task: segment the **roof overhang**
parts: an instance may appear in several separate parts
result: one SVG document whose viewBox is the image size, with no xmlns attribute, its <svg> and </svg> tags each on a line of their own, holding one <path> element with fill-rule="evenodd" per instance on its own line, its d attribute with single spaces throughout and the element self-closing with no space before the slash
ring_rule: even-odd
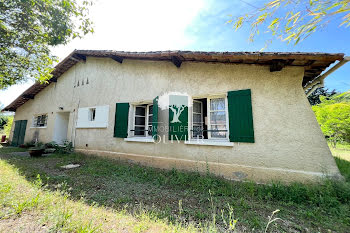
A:
<svg viewBox="0 0 350 233">
<path fill-rule="evenodd" d="M 304 75 L 302 85 L 303 86 L 310 82 L 320 75 L 324 70 L 337 60 L 339 61 L 343 59 L 344 53 L 313 53 L 291 52 L 214 52 L 180 51 L 165 51 L 143 52 L 132 52 L 105 50 L 75 50 L 57 65 L 52 73 L 53 77 L 45 84 L 35 83 L 10 104 L 2 110 L 5 111 L 14 111 L 30 99 L 33 99 L 35 95 L 51 83 L 56 82 L 59 77 L 78 62 L 85 62 L 87 57 L 97 57 L 110 58 L 120 63 L 125 59 L 161 61 L 168 61 L 173 63 L 176 67 L 180 68 L 183 62 L 198 62 L 217 63 L 240 64 L 251 64 L 269 66 L 271 72 L 279 71 L 286 66 L 291 66 L 304 67 Z"/>
</svg>

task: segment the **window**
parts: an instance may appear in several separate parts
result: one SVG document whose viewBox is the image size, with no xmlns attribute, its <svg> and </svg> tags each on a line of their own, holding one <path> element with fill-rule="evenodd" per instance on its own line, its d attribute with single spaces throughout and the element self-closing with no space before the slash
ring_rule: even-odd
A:
<svg viewBox="0 0 350 233">
<path fill-rule="evenodd" d="M 152 129 L 153 109 L 153 105 L 149 105 L 146 104 L 142 105 L 135 105 L 134 110 L 134 122 L 133 127 L 132 131 L 135 133 L 132 135 L 140 137 L 152 136 Z"/>
<path fill-rule="evenodd" d="M 34 116 L 33 123 L 33 127 L 43 127 L 47 126 L 47 114 L 42 114 L 44 115 L 40 115 Z"/>
<path fill-rule="evenodd" d="M 88 117 L 89 121 L 95 121 L 96 112 L 96 108 L 90 108 L 89 110 Z"/>
<path fill-rule="evenodd" d="M 148 130 L 147 132 L 148 136 L 152 136 L 152 130 L 153 114 L 153 105 L 148 105 Z"/>
<path fill-rule="evenodd" d="M 193 126 L 192 137 L 195 138 L 203 138 L 203 103 L 200 101 L 194 100 L 193 103 Z"/>
<path fill-rule="evenodd" d="M 213 98 L 193 99 L 192 126 L 192 138 L 197 139 L 228 139 L 227 112 L 227 102 L 225 97 L 217 97 Z"/>
<path fill-rule="evenodd" d="M 78 113 L 76 123 L 76 127 L 77 129 L 82 128 L 107 128 L 108 126 L 109 108 L 108 104 L 103 106 L 93 106 L 81 108 L 78 108 Z"/>
<path fill-rule="evenodd" d="M 209 100 L 209 113 L 210 111 L 209 118 L 209 128 L 210 128 L 208 136 L 210 138 L 227 138 L 226 116 L 226 110 L 225 98 L 214 98 Z"/>
</svg>

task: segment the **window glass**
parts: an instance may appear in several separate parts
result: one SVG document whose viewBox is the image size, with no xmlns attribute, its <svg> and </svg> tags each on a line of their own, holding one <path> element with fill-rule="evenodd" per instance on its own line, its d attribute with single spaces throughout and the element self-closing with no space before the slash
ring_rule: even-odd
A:
<svg viewBox="0 0 350 233">
<path fill-rule="evenodd" d="M 202 102 L 201 102 L 198 100 L 194 100 L 193 103 L 193 116 L 192 121 L 193 119 L 192 125 L 193 123 L 192 133 L 192 137 L 195 138 L 203 138 L 203 115 Z"/>
<path fill-rule="evenodd" d="M 146 111 L 145 107 L 136 107 L 136 111 L 135 115 L 141 116 L 145 116 L 145 111 Z"/>
<path fill-rule="evenodd" d="M 202 138 L 203 134 L 202 130 L 202 126 L 197 125 L 193 125 L 193 138 Z"/>
<path fill-rule="evenodd" d="M 211 124 L 226 124 L 226 115 L 225 111 L 214 111 L 216 112 L 211 112 L 210 119 Z"/>
<path fill-rule="evenodd" d="M 141 105 L 135 107 L 134 126 L 133 133 L 134 131 L 134 136 L 151 136 L 152 134 L 152 129 L 153 109 L 153 105 Z"/>
<path fill-rule="evenodd" d="M 45 127 L 47 124 L 47 116 L 46 114 L 44 115 L 39 115 L 34 117 L 33 123 L 33 127 Z"/>
<path fill-rule="evenodd" d="M 193 123 L 201 123 L 202 122 L 201 115 L 202 114 L 194 113 L 193 116 Z"/>
<path fill-rule="evenodd" d="M 227 131 L 226 133 L 225 129 L 226 131 L 226 125 L 212 125 L 211 128 L 213 130 L 215 130 L 211 132 L 211 137 L 214 138 L 226 138 Z"/>
<path fill-rule="evenodd" d="M 223 98 L 217 98 L 215 99 L 211 99 L 210 102 L 210 110 L 212 111 L 221 110 L 225 111 L 225 99 Z"/>
<path fill-rule="evenodd" d="M 196 113 L 201 113 L 201 102 L 193 102 L 193 112 Z"/>
<path fill-rule="evenodd" d="M 134 134 L 138 136 L 144 136 L 145 131 L 143 130 L 145 129 L 144 126 L 139 127 L 141 126 L 135 126 Z"/>
<path fill-rule="evenodd" d="M 96 108 L 90 108 L 89 110 L 89 114 L 88 115 L 89 121 L 95 121 L 96 112 Z"/>
<path fill-rule="evenodd" d="M 213 99 L 210 99 L 210 110 L 209 108 L 210 114 L 210 134 L 211 138 L 225 138 L 227 137 L 226 118 L 225 99 L 223 98 L 217 98 Z"/>
<path fill-rule="evenodd" d="M 135 125 L 143 125 L 144 127 L 145 123 L 145 117 L 136 116 L 135 119 Z"/>
</svg>

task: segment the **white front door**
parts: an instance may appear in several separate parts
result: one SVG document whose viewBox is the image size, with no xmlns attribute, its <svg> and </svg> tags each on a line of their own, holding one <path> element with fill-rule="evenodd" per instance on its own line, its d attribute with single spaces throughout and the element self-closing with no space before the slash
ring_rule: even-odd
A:
<svg viewBox="0 0 350 233">
<path fill-rule="evenodd" d="M 55 124 L 54 128 L 53 141 L 54 141 L 59 144 L 63 144 L 64 141 L 67 140 L 67 136 L 69 119 L 69 112 L 58 112 L 60 113 L 56 113 Z"/>
</svg>

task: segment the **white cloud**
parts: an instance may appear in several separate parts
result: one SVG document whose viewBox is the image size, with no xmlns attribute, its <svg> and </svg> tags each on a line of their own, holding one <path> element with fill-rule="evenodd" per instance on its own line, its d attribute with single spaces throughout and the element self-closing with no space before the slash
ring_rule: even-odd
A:
<svg viewBox="0 0 350 233">
<path fill-rule="evenodd" d="M 150 1 L 138 0 L 125 1 L 117 0 L 99 0 L 91 9 L 90 16 L 94 24 L 95 33 L 88 35 L 80 40 L 75 40 L 67 45 L 55 47 L 52 52 L 61 59 L 75 49 L 106 49 L 130 51 L 142 51 L 159 50 L 182 49 L 194 41 L 193 39 L 185 33 L 186 29 L 205 6 L 205 0 L 179 0 L 175 1 L 161 0 L 148 0 Z"/>
<path fill-rule="evenodd" d="M 82 39 L 76 39 L 66 45 L 57 46 L 52 49 L 53 54 L 59 57 L 60 61 L 75 49 L 100 49 L 113 50 L 136 51 L 167 50 L 178 50 L 183 49 L 188 45 L 193 43 L 194 38 L 186 34 L 186 29 L 205 6 L 205 0 L 179 0 L 175 1 L 171 0 L 98 0 L 92 7 L 90 11 L 90 16 L 94 24 L 95 33 L 87 35 Z M 13 86 L 4 91 L 0 91 L 0 102 L 6 105 L 12 102 L 16 97 L 34 83 L 30 81 L 27 83 Z"/>
<path fill-rule="evenodd" d="M 1 104 L 5 105 L 3 107 L 7 106 L 9 104 L 34 83 L 31 79 L 30 81 L 29 81 L 25 83 L 12 86 L 7 89 L 3 91 L 0 91 L 0 104 Z"/>
</svg>

